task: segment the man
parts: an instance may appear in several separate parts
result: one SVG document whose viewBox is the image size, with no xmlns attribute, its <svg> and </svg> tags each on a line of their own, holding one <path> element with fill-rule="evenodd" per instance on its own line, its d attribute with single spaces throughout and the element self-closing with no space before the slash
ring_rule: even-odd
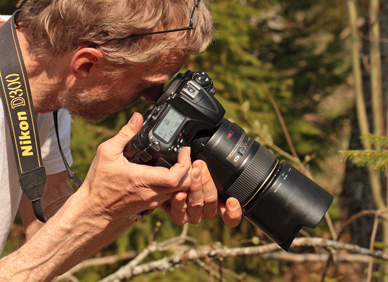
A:
<svg viewBox="0 0 388 282">
<path fill-rule="evenodd" d="M 203 2 L 178 0 L 64 0 L 50 1 L 32 0 L 27 2 L 17 17 L 17 34 L 29 80 L 34 107 L 40 127 L 49 127 L 47 134 L 41 138 L 43 161 L 57 163 L 57 152 L 53 152 L 52 122 L 45 122 L 51 112 L 60 109 L 59 116 L 61 138 L 65 145 L 65 153 L 69 157 L 68 141 L 69 115 L 63 109 L 92 121 L 99 121 L 111 113 L 125 108 L 142 96 L 151 101 L 157 99 L 169 78 L 180 69 L 190 54 L 202 52 L 211 41 L 212 20 Z M 50 281 L 112 241 L 124 230 L 134 222 L 134 216 L 145 210 L 161 207 L 177 224 L 194 223 L 214 217 L 218 210 L 227 225 L 234 228 L 241 219 L 241 207 L 236 199 L 231 198 L 224 204 L 220 202 L 217 209 L 217 192 L 205 163 L 198 161 L 191 164 L 189 148 L 183 148 L 179 155 L 177 164 L 169 169 L 128 163 L 122 152 L 128 141 L 141 129 L 143 120 L 139 113 L 135 113 L 117 135 L 99 146 L 97 154 L 81 187 L 73 195 L 64 167 L 49 169 L 46 192 L 41 200 L 47 222 L 43 224 L 35 219 L 30 202 L 23 195 L 19 208 L 26 230 L 27 241 L 22 247 L 0 261 L 0 281 Z M 4 204 L 11 205 L 20 201 L 20 187 L 15 193 L 16 169 L 9 164 L 15 162 L 2 112 L 0 128 L 4 137 L 0 140 L 3 156 L 3 167 L 9 165 L 9 186 L 0 188 L 3 194 L 12 194 Z M 10 229 L 1 223 L 0 243 L 5 241 L 4 229 Z M 179 31 L 150 34 L 150 32 L 174 30 L 183 28 Z"/>
</svg>

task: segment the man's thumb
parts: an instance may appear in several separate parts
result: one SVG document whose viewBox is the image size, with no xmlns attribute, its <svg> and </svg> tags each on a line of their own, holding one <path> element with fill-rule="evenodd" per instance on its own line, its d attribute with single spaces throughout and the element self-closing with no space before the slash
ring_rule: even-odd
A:
<svg viewBox="0 0 388 282">
<path fill-rule="evenodd" d="M 116 142 L 117 146 L 124 148 L 125 146 L 129 141 L 135 135 L 141 130 L 143 122 L 143 116 L 139 113 L 135 112 L 132 116 L 128 123 L 123 127 L 121 129 L 116 136 L 114 136 L 111 140 L 114 142 Z"/>
</svg>

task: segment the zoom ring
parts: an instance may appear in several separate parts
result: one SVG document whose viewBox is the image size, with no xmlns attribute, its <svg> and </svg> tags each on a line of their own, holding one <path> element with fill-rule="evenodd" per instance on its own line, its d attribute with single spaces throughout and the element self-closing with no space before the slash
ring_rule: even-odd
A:
<svg viewBox="0 0 388 282">
<path fill-rule="evenodd" d="M 240 204 L 245 205 L 246 202 L 249 201 L 259 187 L 263 185 L 264 181 L 269 177 L 274 165 L 277 163 L 277 157 L 273 154 L 263 146 L 260 145 L 259 149 L 254 156 L 250 161 L 248 165 L 244 170 L 234 182 L 224 193 L 225 196 L 230 197 L 234 197 L 239 200 Z"/>
</svg>

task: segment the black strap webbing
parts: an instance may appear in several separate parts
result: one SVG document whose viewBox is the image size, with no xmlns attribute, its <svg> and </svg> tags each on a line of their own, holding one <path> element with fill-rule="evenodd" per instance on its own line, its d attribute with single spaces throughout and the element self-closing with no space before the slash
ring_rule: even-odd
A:
<svg viewBox="0 0 388 282">
<path fill-rule="evenodd" d="M 0 31 L 0 91 L 3 102 L 4 109 L 4 113 L 7 117 L 12 140 L 19 177 L 19 181 L 22 189 L 27 198 L 32 201 L 35 215 L 40 221 L 45 222 L 42 206 L 40 200 L 44 193 L 46 186 L 46 172 L 43 166 L 37 129 L 28 80 L 20 48 L 16 34 L 15 19 L 16 12 L 11 19 L 1 26 Z"/>
<path fill-rule="evenodd" d="M 63 161 L 68 174 L 70 178 L 73 182 L 77 188 L 80 188 L 82 184 L 82 182 L 78 177 L 72 170 L 69 165 L 65 157 L 61 146 L 59 134 L 58 123 L 58 112 L 56 111 L 53 112 L 53 116 L 54 122 L 56 135 L 58 143 L 58 147 Z"/>
</svg>

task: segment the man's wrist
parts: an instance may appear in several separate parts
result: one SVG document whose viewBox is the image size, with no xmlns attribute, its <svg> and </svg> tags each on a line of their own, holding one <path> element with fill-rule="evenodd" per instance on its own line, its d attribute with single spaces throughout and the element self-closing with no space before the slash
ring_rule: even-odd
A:
<svg viewBox="0 0 388 282">
<path fill-rule="evenodd" d="M 95 210 L 90 205 L 87 199 L 88 193 L 83 188 L 74 193 L 63 206 L 38 232 L 19 249 L 3 259 L 0 263 L 0 281 L 50 281 L 55 277 L 61 274 L 88 257 L 111 241 L 113 240 L 112 235 L 123 230 L 120 226 L 94 214 Z"/>
</svg>

